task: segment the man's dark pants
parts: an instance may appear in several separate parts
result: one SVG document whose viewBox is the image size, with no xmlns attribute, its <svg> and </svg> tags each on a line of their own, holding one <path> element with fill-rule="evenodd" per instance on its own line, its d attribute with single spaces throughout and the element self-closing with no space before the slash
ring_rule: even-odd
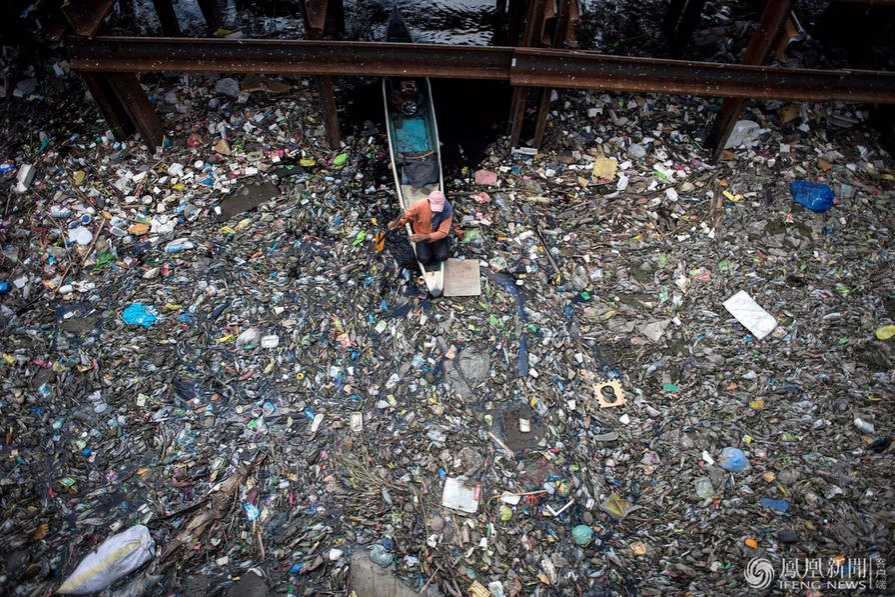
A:
<svg viewBox="0 0 895 597">
<path fill-rule="evenodd" d="M 449 237 L 445 237 L 433 243 L 426 241 L 416 243 L 417 260 L 424 265 L 429 265 L 442 262 L 448 259 L 449 255 Z"/>
</svg>

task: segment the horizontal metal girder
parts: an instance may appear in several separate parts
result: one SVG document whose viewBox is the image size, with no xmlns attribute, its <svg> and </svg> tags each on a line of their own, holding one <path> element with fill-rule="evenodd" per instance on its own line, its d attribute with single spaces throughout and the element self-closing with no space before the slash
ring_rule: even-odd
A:
<svg viewBox="0 0 895 597">
<path fill-rule="evenodd" d="M 810 101 L 842 100 L 852 102 L 895 103 L 895 73 L 879 71 L 789 69 L 773 67 L 603 56 L 574 51 L 536 50 L 518 48 L 510 80 L 512 85 L 523 86 L 613 90 L 631 92 L 651 92 L 705 96 L 763 99 L 788 99 Z"/>
<path fill-rule="evenodd" d="M 71 39 L 68 43 L 72 68 L 77 70 L 107 72 L 159 72 L 254 73 L 346 76 L 419 76 L 505 80 L 509 77 L 512 49 L 505 48 L 358 42 L 276 40 L 98 37 L 93 40 Z"/>
<path fill-rule="evenodd" d="M 71 39 L 68 43 L 72 69 L 97 72 L 162 72 L 255 73 L 345 76 L 424 76 L 442 78 L 504 80 L 516 86 L 609 90 L 742 98 L 895 103 L 895 73 L 881 71 L 797 69 L 612 56 L 574 50 L 329 41 L 229 40 L 223 39 L 99 37 L 93 40 Z"/>
</svg>

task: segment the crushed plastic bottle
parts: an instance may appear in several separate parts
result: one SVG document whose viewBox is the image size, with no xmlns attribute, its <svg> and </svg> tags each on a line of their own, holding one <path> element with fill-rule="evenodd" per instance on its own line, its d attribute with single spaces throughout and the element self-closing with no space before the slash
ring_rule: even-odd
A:
<svg viewBox="0 0 895 597">
<path fill-rule="evenodd" d="M 698 498 L 704 499 L 713 497 L 715 494 L 711 479 L 707 477 L 701 477 L 695 480 L 695 492 Z"/>
</svg>

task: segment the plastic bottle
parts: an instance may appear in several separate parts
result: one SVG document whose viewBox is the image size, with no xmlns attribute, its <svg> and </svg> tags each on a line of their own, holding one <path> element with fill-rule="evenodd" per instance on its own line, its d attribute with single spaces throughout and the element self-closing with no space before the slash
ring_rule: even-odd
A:
<svg viewBox="0 0 895 597">
<path fill-rule="evenodd" d="M 835 199 L 835 195 L 832 189 L 827 185 L 802 181 L 794 181 L 790 186 L 790 191 L 795 201 L 810 210 L 816 212 L 824 212 L 830 209 L 834 205 Z"/>
<path fill-rule="evenodd" d="M 874 425 L 866 421 L 859 417 L 856 417 L 853 422 L 856 428 L 863 432 L 867 434 L 873 434 L 875 431 Z"/>
<path fill-rule="evenodd" d="M 715 493 L 711 480 L 707 477 L 700 477 L 695 482 L 695 490 L 697 497 L 704 499 L 713 497 Z"/>
<path fill-rule="evenodd" d="M 175 254 L 183 252 L 195 248 L 195 244 L 191 241 L 187 239 L 178 239 L 173 241 L 172 241 L 165 246 L 165 251 L 170 254 Z"/>
</svg>

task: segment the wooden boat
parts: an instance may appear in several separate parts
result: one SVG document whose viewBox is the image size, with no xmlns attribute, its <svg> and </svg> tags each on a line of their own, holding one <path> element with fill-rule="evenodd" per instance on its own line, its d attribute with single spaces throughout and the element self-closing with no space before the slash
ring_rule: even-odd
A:
<svg viewBox="0 0 895 597">
<path fill-rule="evenodd" d="M 425 199 L 433 191 L 444 190 L 439 138 L 429 78 L 383 78 L 383 94 L 388 141 L 397 197 L 402 213 L 418 200 Z M 420 263 L 419 267 L 429 293 L 435 297 L 441 296 L 444 286 L 444 262 L 426 267 Z M 408 42 L 412 40 L 396 6 L 390 17 L 387 40 L 394 42 Z M 409 223 L 406 227 L 409 236 L 412 232 Z"/>
</svg>

